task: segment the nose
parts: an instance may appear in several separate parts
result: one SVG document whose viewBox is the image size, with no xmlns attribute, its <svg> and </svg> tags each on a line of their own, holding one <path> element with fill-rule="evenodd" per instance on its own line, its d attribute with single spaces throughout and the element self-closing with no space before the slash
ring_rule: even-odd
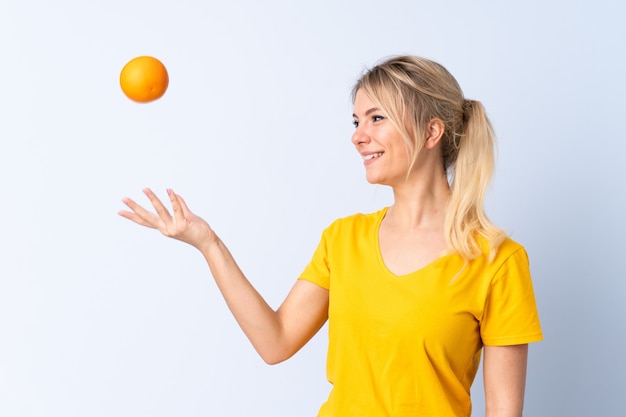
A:
<svg viewBox="0 0 626 417">
<path fill-rule="evenodd" d="M 358 126 L 352 136 L 351 140 L 353 144 L 353 145 L 357 146 L 361 144 L 366 144 L 368 143 L 372 140 L 362 126 Z"/>
</svg>

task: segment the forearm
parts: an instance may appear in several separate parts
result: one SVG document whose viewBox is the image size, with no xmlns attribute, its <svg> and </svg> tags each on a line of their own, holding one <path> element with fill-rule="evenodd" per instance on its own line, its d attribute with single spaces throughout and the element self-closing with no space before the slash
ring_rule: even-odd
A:
<svg viewBox="0 0 626 417">
<path fill-rule="evenodd" d="M 279 315 L 272 309 L 244 275 L 228 249 L 221 240 L 218 240 L 207 248 L 201 250 L 208 264 L 215 281 L 235 319 L 262 358 L 269 363 L 274 363 L 281 360 L 276 359 L 286 344 L 281 341 L 282 329 Z"/>
</svg>

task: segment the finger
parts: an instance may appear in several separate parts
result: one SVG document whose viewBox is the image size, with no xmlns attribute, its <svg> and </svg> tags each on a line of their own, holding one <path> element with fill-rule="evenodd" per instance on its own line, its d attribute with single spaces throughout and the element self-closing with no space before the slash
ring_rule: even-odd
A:
<svg viewBox="0 0 626 417">
<path fill-rule="evenodd" d="M 178 195 L 176 195 L 177 198 L 180 204 L 180 206 L 185 217 L 189 217 L 189 216 L 191 213 L 185 201 L 182 196 Z"/>
<path fill-rule="evenodd" d="M 181 206 L 180 197 L 174 193 L 173 189 L 168 189 L 167 192 L 170 199 L 174 215 L 175 221 L 181 223 L 185 221 L 185 214 Z"/>
<path fill-rule="evenodd" d="M 122 198 L 122 202 L 131 209 L 134 213 L 140 217 L 144 218 L 145 220 L 149 220 L 150 218 L 155 217 L 155 215 L 144 208 L 133 200 L 127 197 L 123 199 Z"/>
<path fill-rule="evenodd" d="M 144 193 L 148 198 L 151 202 L 161 220 L 166 224 L 171 222 L 171 215 L 167 209 L 156 195 L 148 188 L 144 188 Z"/>
<path fill-rule="evenodd" d="M 126 197 L 127 198 L 121 199 L 123 203 L 133 211 L 131 212 L 125 211 L 123 210 L 122 212 L 130 214 L 127 216 L 123 216 L 131 220 L 146 226 L 154 228 L 158 228 L 157 227 L 160 221 L 157 215 L 148 211 L 131 199 Z"/>
<path fill-rule="evenodd" d="M 126 211 L 121 209 L 118 213 L 119 215 L 136 223 L 143 226 L 151 228 L 157 228 L 154 225 L 144 220 L 143 218 L 132 212 Z"/>
</svg>

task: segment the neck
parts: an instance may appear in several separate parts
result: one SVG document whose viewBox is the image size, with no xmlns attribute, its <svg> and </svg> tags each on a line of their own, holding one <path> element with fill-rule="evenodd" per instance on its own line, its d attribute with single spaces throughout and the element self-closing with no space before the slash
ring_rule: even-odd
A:
<svg viewBox="0 0 626 417">
<path fill-rule="evenodd" d="M 388 220 L 395 225 L 407 229 L 442 227 L 445 220 L 446 208 L 450 194 L 450 190 L 445 173 L 440 173 L 424 180 L 413 180 L 410 178 L 404 183 L 399 184 L 393 187 L 394 203 L 387 213 Z M 413 175 L 414 178 L 424 178 L 422 177 Z"/>
</svg>

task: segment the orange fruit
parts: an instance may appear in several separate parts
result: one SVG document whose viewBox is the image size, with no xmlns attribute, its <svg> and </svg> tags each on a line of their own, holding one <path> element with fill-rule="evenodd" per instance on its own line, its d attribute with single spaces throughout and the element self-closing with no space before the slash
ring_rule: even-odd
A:
<svg viewBox="0 0 626 417">
<path fill-rule="evenodd" d="M 148 56 L 141 56 L 133 59 L 124 66 L 120 74 L 120 85 L 122 90 L 127 97 L 136 102 L 145 103 L 158 99 L 166 92 L 169 83 L 169 79 L 167 71 L 164 65 L 158 59 Z"/>
</svg>

